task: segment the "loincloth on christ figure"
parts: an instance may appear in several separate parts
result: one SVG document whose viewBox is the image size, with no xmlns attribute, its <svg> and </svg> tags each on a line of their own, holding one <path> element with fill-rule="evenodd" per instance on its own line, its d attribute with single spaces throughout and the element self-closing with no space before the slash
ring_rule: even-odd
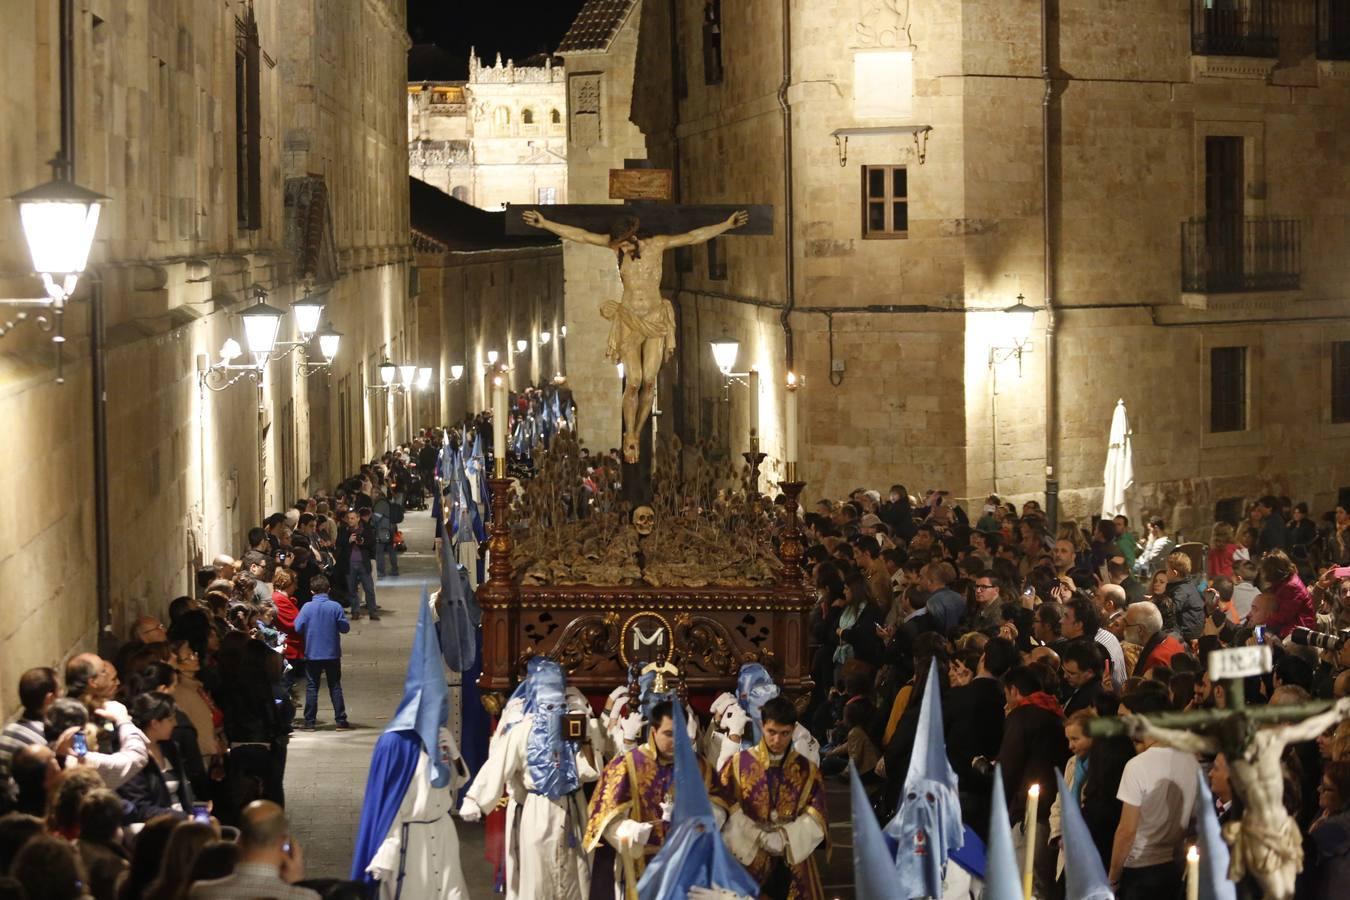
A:
<svg viewBox="0 0 1350 900">
<path fill-rule="evenodd" d="M 600 308 L 600 315 L 612 322 L 605 352 L 606 358 L 615 363 L 625 362 L 623 356 L 624 350 L 635 343 L 639 352 L 642 343 L 650 339 L 659 338 L 663 340 L 663 363 L 671 357 L 676 347 L 675 315 L 672 303 L 663 297 L 660 302 L 659 312 L 648 316 L 639 316 L 625 303 L 614 301 L 605 302 Z"/>
</svg>

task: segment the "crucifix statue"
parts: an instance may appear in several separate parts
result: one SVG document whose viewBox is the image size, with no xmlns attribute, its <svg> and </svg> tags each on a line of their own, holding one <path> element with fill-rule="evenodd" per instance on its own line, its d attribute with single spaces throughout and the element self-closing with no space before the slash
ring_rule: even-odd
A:
<svg viewBox="0 0 1350 900">
<path fill-rule="evenodd" d="M 657 380 L 661 367 L 674 352 L 676 341 L 674 306 L 660 292 L 665 250 L 702 244 L 725 233 L 749 224 L 749 212 L 739 209 L 723 221 L 677 234 L 642 234 L 640 217 L 625 213 L 612 220 L 607 235 L 548 220 L 537 208 L 522 212 L 524 224 L 550 232 L 565 240 L 609 248 L 615 252 L 623 289 L 622 299 L 605 301 L 600 307 L 600 315 L 611 322 L 605 357 L 622 365 L 627 376 L 623 396 L 623 456 L 627 463 L 638 463 L 640 436 L 652 409 Z"/>
<path fill-rule="evenodd" d="M 1281 757 L 1287 745 L 1313 739 L 1350 715 L 1350 697 L 1337 701 L 1251 708 L 1245 706 L 1243 676 L 1270 671 L 1269 647 L 1244 647 L 1211 652 L 1208 670 L 1213 681 L 1224 677 L 1228 709 L 1152 715 L 1130 715 L 1088 723 L 1087 732 L 1093 736 L 1126 735 L 1137 741 L 1148 740 L 1191 753 L 1211 756 L 1225 754 L 1235 795 L 1244 803 L 1241 822 L 1228 822 L 1221 833 L 1231 849 L 1230 880 L 1237 881 L 1249 873 L 1258 881 L 1267 897 L 1282 900 L 1294 898 L 1295 880 L 1303 862 L 1300 828 L 1284 807 Z"/>
</svg>

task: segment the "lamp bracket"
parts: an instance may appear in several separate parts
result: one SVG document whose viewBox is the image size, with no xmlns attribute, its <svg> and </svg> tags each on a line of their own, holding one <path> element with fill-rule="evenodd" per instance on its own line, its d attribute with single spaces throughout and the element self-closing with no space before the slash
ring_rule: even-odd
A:
<svg viewBox="0 0 1350 900">
<path fill-rule="evenodd" d="M 218 364 L 200 373 L 199 378 L 200 386 L 213 392 L 221 392 L 243 379 L 247 378 L 261 384 L 263 368 L 257 365 L 240 365 Z M 232 372 L 239 373 L 227 379 L 226 374 Z"/>
</svg>

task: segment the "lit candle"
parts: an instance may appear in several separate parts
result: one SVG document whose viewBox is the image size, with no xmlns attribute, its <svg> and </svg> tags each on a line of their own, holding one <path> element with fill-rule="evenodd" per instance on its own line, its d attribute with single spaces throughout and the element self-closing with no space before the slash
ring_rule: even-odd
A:
<svg viewBox="0 0 1350 900">
<path fill-rule="evenodd" d="M 1188 848 L 1186 856 L 1186 900 L 1199 900 L 1199 852 L 1197 846 L 1193 845 Z"/>
<path fill-rule="evenodd" d="M 498 477 L 503 477 L 506 459 L 507 406 L 507 392 L 505 383 L 502 376 L 498 375 L 493 377 L 493 421 L 495 468 Z"/>
<path fill-rule="evenodd" d="M 1037 816 L 1040 788 L 1038 784 L 1034 784 L 1029 787 L 1024 826 L 1025 849 L 1023 873 L 1023 892 L 1025 900 L 1032 900 L 1032 891 L 1037 825 Z"/>
<path fill-rule="evenodd" d="M 759 438 L 760 408 L 760 376 L 756 367 L 751 367 L 748 378 L 750 404 L 749 409 L 749 423 L 750 437 L 753 442 L 757 443 Z"/>
<path fill-rule="evenodd" d="M 784 459 L 785 463 L 795 464 L 798 460 L 798 380 L 796 374 L 790 371 L 787 375 L 785 437 L 785 444 Z"/>
</svg>

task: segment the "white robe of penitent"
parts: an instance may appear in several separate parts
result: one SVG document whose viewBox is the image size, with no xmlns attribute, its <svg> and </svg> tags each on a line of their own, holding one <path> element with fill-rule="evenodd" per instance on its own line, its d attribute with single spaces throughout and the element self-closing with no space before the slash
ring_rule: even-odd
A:
<svg viewBox="0 0 1350 900">
<path fill-rule="evenodd" d="M 445 787 L 437 788 L 431 785 L 428 773 L 429 756 L 423 751 L 396 818 L 382 844 L 366 870 L 378 880 L 378 900 L 422 900 L 468 900 L 469 896 L 462 870 L 456 827 L 451 817 L 456 790 L 468 780 L 457 758 L 451 766 L 451 783 Z"/>
</svg>

